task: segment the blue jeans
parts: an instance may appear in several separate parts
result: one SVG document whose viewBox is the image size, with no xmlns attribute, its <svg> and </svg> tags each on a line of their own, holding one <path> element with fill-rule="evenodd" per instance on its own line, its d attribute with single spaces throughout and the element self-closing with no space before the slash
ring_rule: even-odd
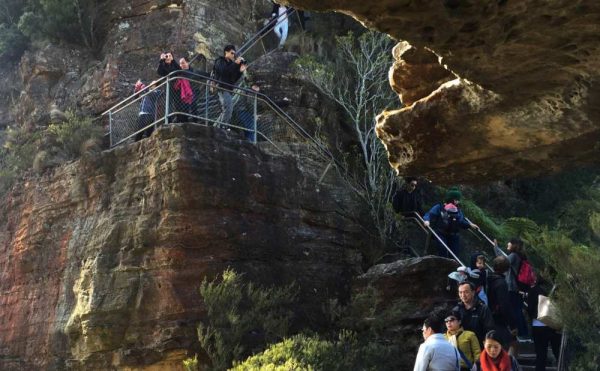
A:
<svg viewBox="0 0 600 371">
<path fill-rule="evenodd" d="M 224 90 L 220 90 L 218 94 L 222 112 L 218 118 L 219 123 L 230 124 L 231 118 L 232 118 L 233 110 L 232 92 Z"/>
<path fill-rule="evenodd" d="M 256 142 L 256 137 L 255 133 L 256 127 L 256 123 L 253 114 L 246 110 L 241 110 L 243 111 L 238 111 L 239 118 L 241 122 L 241 126 L 249 130 L 244 130 L 244 134 L 246 139 L 254 143 Z"/>
</svg>

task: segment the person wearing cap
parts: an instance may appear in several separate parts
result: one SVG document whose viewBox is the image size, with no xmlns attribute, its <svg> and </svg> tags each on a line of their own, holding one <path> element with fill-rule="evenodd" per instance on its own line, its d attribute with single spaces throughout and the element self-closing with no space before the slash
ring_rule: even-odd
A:
<svg viewBox="0 0 600 371">
<path fill-rule="evenodd" d="M 425 341 L 420 345 L 415 362 L 413 371 L 455 371 L 459 369 L 460 360 L 460 356 L 456 348 L 451 345 L 444 337 L 444 324 L 443 317 L 438 313 L 432 313 L 424 322 L 422 329 L 422 334 Z"/>
<path fill-rule="evenodd" d="M 445 335 L 446 339 L 458 350 L 461 357 L 461 361 L 460 364 L 461 370 L 470 370 L 474 362 L 479 358 L 481 350 L 479 342 L 476 335 L 471 331 L 465 330 L 462 326 L 460 312 L 451 312 L 445 319 L 447 331 Z"/>
<path fill-rule="evenodd" d="M 423 216 L 425 227 L 431 226 L 436 233 L 454 254 L 458 257 L 460 250 L 460 246 L 459 233 L 460 229 L 466 229 L 471 228 L 478 229 L 478 226 L 466 220 L 462 211 L 459 206 L 460 200 L 462 196 L 461 192 L 456 188 L 451 188 L 447 192 L 443 203 L 436 204 Z M 452 257 L 446 248 L 436 239 L 438 246 L 438 255 L 445 257 Z"/>
<path fill-rule="evenodd" d="M 458 304 L 451 310 L 454 312 L 458 312 L 462 321 L 462 325 L 465 329 L 475 333 L 480 343 L 482 345 L 485 334 L 489 331 L 494 329 L 495 325 L 490 309 L 475 295 L 475 286 L 470 281 L 466 281 L 459 284 L 458 293 L 460 300 Z"/>
<path fill-rule="evenodd" d="M 515 358 L 502 348 L 504 346 L 502 337 L 498 335 L 496 331 L 492 330 L 485 335 L 484 347 L 479 358 L 472 367 L 472 371 L 521 371 L 522 369 Z"/>
</svg>

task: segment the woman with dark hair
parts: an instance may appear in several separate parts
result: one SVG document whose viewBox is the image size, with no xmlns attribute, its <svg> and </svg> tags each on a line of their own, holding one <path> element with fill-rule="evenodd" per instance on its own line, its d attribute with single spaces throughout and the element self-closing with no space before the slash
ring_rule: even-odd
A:
<svg viewBox="0 0 600 371">
<path fill-rule="evenodd" d="M 165 52 L 160 55 L 160 60 L 157 69 L 157 73 L 160 77 L 164 77 L 175 71 L 181 70 L 181 68 L 174 58 L 173 54 L 170 52 Z M 168 87 L 169 101 L 169 110 L 165 113 L 168 114 L 180 111 L 182 106 L 182 102 L 179 94 L 180 90 L 176 89 L 176 85 L 178 86 L 179 79 L 170 82 Z M 169 122 L 176 122 L 179 115 L 176 116 L 169 116 Z"/>
<path fill-rule="evenodd" d="M 484 348 L 480 355 L 479 360 L 477 360 L 473 366 L 472 371 L 520 371 L 522 370 L 516 359 L 503 349 L 503 341 L 502 337 L 498 335 L 496 331 L 492 330 L 485 335 Z"/>
</svg>

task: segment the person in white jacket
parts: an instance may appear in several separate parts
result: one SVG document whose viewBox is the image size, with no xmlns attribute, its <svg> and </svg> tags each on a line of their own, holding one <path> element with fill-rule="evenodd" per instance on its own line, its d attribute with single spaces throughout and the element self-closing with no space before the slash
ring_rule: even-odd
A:
<svg viewBox="0 0 600 371">
<path fill-rule="evenodd" d="M 275 33 L 279 39 L 279 48 L 281 49 L 285 43 L 286 39 L 287 39 L 289 22 L 288 17 L 288 13 L 291 8 L 281 5 L 274 3 L 272 13 L 272 18 L 277 17 L 277 22 L 274 28 Z"/>
<path fill-rule="evenodd" d="M 417 355 L 413 371 L 460 371 L 460 355 L 454 346 L 444 338 L 444 317 L 439 314 L 434 313 L 427 318 L 424 322 L 422 330 L 424 341 L 420 346 Z"/>
</svg>

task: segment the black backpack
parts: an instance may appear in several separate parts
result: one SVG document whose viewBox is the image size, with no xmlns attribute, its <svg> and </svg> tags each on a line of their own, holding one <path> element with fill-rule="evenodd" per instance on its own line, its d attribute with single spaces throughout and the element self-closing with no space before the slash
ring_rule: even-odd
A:
<svg viewBox="0 0 600 371">
<path fill-rule="evenodd" d="M 444 208 L 444 204 L 440 204 L 439 226 L 439 230 L 447 234 L 454 234 L 459 232 L 460 228 L 459 215 L 459 211 L 457 207 L 455 212 L 448 211 Z"/>
</svg>

